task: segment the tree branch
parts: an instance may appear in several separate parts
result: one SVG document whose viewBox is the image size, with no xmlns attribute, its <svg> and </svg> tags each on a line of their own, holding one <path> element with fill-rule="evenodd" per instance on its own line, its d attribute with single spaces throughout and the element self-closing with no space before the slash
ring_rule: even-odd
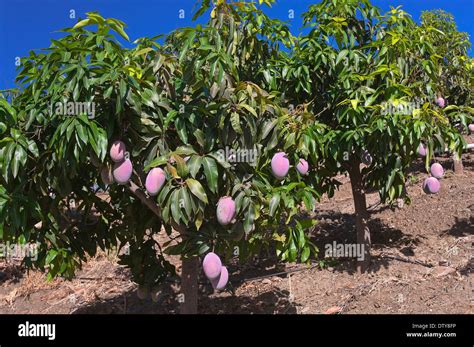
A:
<svg viewBox="0 0 474 347">
<path fill-rule="evenodd" d="M 128 188 L 137 198 L 141 200 L 143 204 L 144 204 L 161 219 L 162 219 L 161 210 L 159 206 L 152 200 L 146 196 L 144 192 L 140 189 L 140 187 L 130 180 Z M 174 222 L 171 222 L 171 226 L 181 234 L 183 234 L 186 232 L 186 228 L 184 225 L 180 225 Z"/>
</svg>

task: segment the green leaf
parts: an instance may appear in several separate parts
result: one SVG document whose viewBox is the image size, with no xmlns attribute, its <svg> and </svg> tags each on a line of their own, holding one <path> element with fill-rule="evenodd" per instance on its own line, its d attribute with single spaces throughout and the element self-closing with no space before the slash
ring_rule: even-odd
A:
<svg viewBox="0 0 474 347">
<path fill-rule="evenodd" d="M 92 20 L 91 22 L 91 19 L 87 18 L 89 19 L 85 19 L 80 21 L 73 26 L 73 29 L 77 29 L 81 28 L 90 24 L 94 24 Z"/>
<path fill-rule="evenodd" d="M 170 199 L 168 201 L 169 204 L 171 204 L 170 209 L 171 207 L 171 213 L 174 221 L 178 224 L 180 223 L 181 215 L 180 203 L 179 194 L 179 190 L 175 190 L 171 195 Z"/>
<path fill-rule="evenodd" d="M 227 169 L 231 168 L 231 164 L 224 158 L 225 154 L 224 155 L 225 151 L 223 150 L 220 151 L 222 152 L 217 151 L 219 152 L 210 153 L 209 156 L 210 156 L 216 160 L 219 165 L 226 169 Z"/>
<path fill-rule="evenodd" d="M 202 186 L 200 182 L 194 179 L 190 178 L 188 178 L 187 180 L 186 178 L 186 183 L 189 188 L 193 194 L 194 195 L 199 199 L 205 203 L 207 204 L 208 203 L 208 199 L 203 187 Z"/>
<path fill-rule="evenodd" d="M 180 146 L 173 152 L 179 155 L 187 155 L 196 154 L 196 151 L 190 146 Z"/>
<path fill-rule="evenodd" d="M 244 222 L 244 229 L 247 234 L 254 230 L 254 226 L 255 212 L 255 208 L 253 203 L 252 202 L 249 206 Z"/>
<path fill-rule="evenodd" d="M 218 170 L 216 161 L 213 158 L 209 157 L 204 157 L 202 162 L 204 170 L 205 175 L 207 180 L 209 189 L 214 193 L 217 193 L 218 185 Z"/>
<path fill-rule="evenodd" d="M 79 135 L 80 141 L 81 139 L 84 144 L 87 144 L 88 140 L 88 135 L 84 127 L 78 122 L 76 122 L 76 126 L 75 126 L 77 133 Z"/>
<path fill-rule="evenodd" d="M 274 119 L 274 120 L 266 122 L 263 128 L 262 134 L 261 138 L 262 140 L 266 138 L 271 131 L 275 127 L 278 122 L 278 119 Z"/>
<path fill-rule="evenodd" d="M 151 169 L 152 168 L 163 165 L 163 164 L 167 163 L 168 159 L 164 156 L 160 156 L 152 161 L 146 166 L 145 165 L 144 171 L 147 171 Z"/>
<path fill-rule="evenodd" d="M 147 47 L 135 52 L 134 54 L 135 56 L 139 56 L 143 54 L 146 54 L 152 51 L 154 51 L 153 48 L 149 47 Z"/>
<path fill-rule="evenodd" d="M 78 101 L 79 100 L 80 92 L 80 86 L 79 82 L 77 82 L 74 88 L 73 93 L 73 99 L 74 101 Z"/>
<path fill-rule="evenodd" d="M 120 98 L 124 99 L 126 95 L 126 92 L 127 88 L 126 83 L 122 78 L 119 83 L 119 88 Z"/>
<path fill-rule="evenodd" d="M 32 153 L 34 157 L 38 157 L 39 155 L 38 147 L 37 146 L 34 140 L 28 140 L 28 150 Z"/>
<path fill-rule="evenodd" d="M 195 226 L 198 231 L 201 227 L 203 222 L 203 218 L 202 213 L 198 213 L 195 219 Z"/>
<path fill-rule="evenodd" d="M 58 252 L 56 250 L 52 249 L 48 251 L 45 261 L 45 264 L 48 265 L 52 263 L 58 254 Z"/>
<path fill-rule="evenodd" d="M 115 109 L 115 114 L 119 114 L 123 109 L 123 103 L 121 98 L 119 97 L 116 98 Z"/>
<path fill-rule="evenodd" d="M 289 246 L 289 255 L 288 259 L 290 262 L 294 262 L 296 260 L 297 254 L 297 247 L 294 241 L 294 239 L 291 239 Z"/>
<path fill-rule="evenodd" d="M 306 244 L 306 240 L 303 228 L 301 228 L 301 223 L 300 225 L 298 221 L 299 228 L 296 228 L 296 232 L 298 233 L 298 247 L 301 248 Z"/>
<path fill-rule="evenodd" d="M 192 156 L 191 156 L 187 163 L 189 170 L 190 173 L 193 178 L 195 178 L 200 168 L 202 161 L 202 157 L 198 155 L 194 155 Z"/>
<path fill-rule="evenodd" d="M 357 99 L 353 99 L 350 101 L 353 109 L 356 110 L 358 105 L 359 100 Z"/>
<path fill-rule="evenodd" d="M 306 245 L 306 247 L 305 245 L 301 254 L 301 262 L 305 262 L 309 259 L 310 253 L 310 247 Z"/>
<path fill-rule="evenodd" d="M 185 143 L 188 143 L 188 131 L 185 120 L 182 118 L 178 118 L 175 120 L 175 124 L 178 135 L 181 141 Z"/>
<path fill-rule="evenodd" d="M 12 173 L 14 178 L 16 178 L 17 177 L 20 165 L 24 165 L 26 163 L 27 157 L 26 151 L 19 145 L 17 145 L 16 148 L 14 156 L 12 160 Z"/>
<path fill-rule="evenodd" d="M 284 143 L 284 148 L 287 149 L 295 144 L 296 137 L 296 133 L 295 132 L 291 132 L 286 138 L 285 145 Z"/>
<path fill-rule="evenodd" d="M 13 142 L 10 142 L 6 147 L 4 156 L 3 157 L 2 173 L 5 178 L 6 181 L 8 181 L 8 171 L 15 149 L 17 145 Z"/>
<path fill-rule="evenodd" d="M 181 188 L 180 191 L 180 203 L 183 205 L 181 206 L 180 204 L 181 209 L 183 206 L 189 219 L 191 219 L 193 210 L 192 207 L 191 198 L 187 188 Z"/>
<path fill-rule="evenodd" d="M 109 86 L 111 87 L 108 87 L 103 96 L 105 100 L 106 99 L 110 98 L 110 97 L 114 89 L 113 85 Z"/>
<path fill-rule="evenodd" d="M 243 107 L 244 108 L 248 111 L 253 115 L 256 117 L 258 117 L 258 115 L 255 109 L 249 105 L 247 104 L 240 104 L 239 106 Z"/>
<path fill-rule="evenodd" d="M 277 194 L 274 194 L 270 201 L 269 206 L 269 214 L 272 218 L 274 216 L 276 209 L 277 209 L 280 202 L 281 197 L 279 193 L 275 193 Z"/>
<path fill-rule="evenodd" d="M 180 177 L 184 177 L 188 175 L 189 171 L 189 169 L 186 163 L 182 157 L 176 154 L 173 154 L 172 156 L 176 162 L 177 164 L 177 172 Z"/>
<path fill-rule="evenodd" d="M 7 113 L 7 115 L 11 116 L 11 120 L 14 122 L 18 121 L 17 120 L 17 116 L 16 111 L 8 102 L 8 101 L 2 98 L 0 98 L 0 106 L 2 106 L 6 109 Z"/>
<path fill-rule="evenodd" d="M 125 32 L 121 26 L 115 24 L 111 24 L 110 27 L 115 31 L 123 38 L 128 41 L 130 41 L 129 37 L 128 36 Z"/>
<path fill-rule="evenodd" d="M 100 154 L 98 156 L 101 161 L 104 161 L 105 157 L 107 153 L 108 143 L 107 135 L 104 129 L 100 128 L 97 128 L 98 134 L 97 140 L 97 144 Z M 94 124 L 95 127 L 95 123 L 90 123 Z"/>
<path fill-rule="evenodd" d="M 243 133 L 240 123 L 240 117 L 238 113 L 234 112 L 231 115 L 231 119 L 230 117 L 232 127 L 236 133 L 241 134 Z"/>
<path fill-rule="evenodd" d="M 337 57 L 336 61 L 336 65 L 340 63 L 339 62 L 347 56 L 349 52 L 347 49 L 344 49 L 340 51 Z"/>
</svg>

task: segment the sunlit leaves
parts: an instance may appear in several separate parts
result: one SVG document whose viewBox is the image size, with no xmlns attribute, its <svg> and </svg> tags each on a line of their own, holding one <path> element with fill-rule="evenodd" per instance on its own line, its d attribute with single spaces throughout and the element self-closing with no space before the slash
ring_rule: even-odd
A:
<svg viewBox="0 0 474 347">
<path fill-rule="evenodd" d="M 271 3 L 265 0 L 257 2 L 203 2 L 196 15 L 211 14 L 206 23 L 178 30 L 166 36 L 162 46 L 155 38 L 138 38 L 130 49 L 121 46 L 118 37 L 128 40 L 123 22 L 93 13 L 52 43 L 48 50 L 32 52 L 23 60 L 17 79 L 23 88 L 10 103 L 0 97 L 0 162 L 2 173 L 0 211 L 10 210 L 7 218 L 0 212 L 0 222 L 27 234 L 40 219 L 48 232 L 36 233 L 44 246 L 41 264 L 51 266 L 51 274 L 71 275 L 76 260 L 117 243 L 130 244 L 131 254 L 121 257 L 138 282 L 154 285 L 174 271 L 162 253 L 190 256 L 213 250 L 231 256 L 233 247 L 238 245 L 241 259 L 247 259 L 264 247 L 275 249 L 282 260 L 307 262 L 318 249 L 310 242 L 308 231 L 313 225 L 313 216 L 303 219 L 302 214 L 317 211 L 317 201 L 324 193 L 331 197 L 339 183 L 332 177 L 358 164 L 361 150 L 368 149 L 375 161 L 363 170 L 365 186 L 378 190 L 383 200 L 392 200 L 402 195 L 407 171 L 420 140 L 425 142 L 430 154 L 442 147 L 458 152 L 463 143 L 462 135 L 454 131 L 453 120 L 465 126 L 472 118 L 470 82 L 472 63 L 464 54 L 464 39 L 440 16 L 425 16 L 424 24 L 418 24 L 398 7 L 383 15 L 366 0 L 346 2 L 327 0 L 310 7 L 303 17 L 309 31 L 295 40 L 286 24 L 268 17 L 260 5 Z M 112 165 L 106 154 L 110 143 L 118 139 L 124 141 L 134 167 L 133 180 L 142 194 L 158 206 L 159 212 L 148 210 L 127 185 L 101 184 L 99 171 Z M 88 218 L 61 230 L 65 202 L 73 196 L 79 202 L 78 215 L 87 216 L 94 207 L 100 216 L 100 223 L 84 231 Z M 233 225 L 219 226 L 216 220 L 216 204 L 223 195 L 234 198 L 238 211 Z M 96 103 L 95 115 L 57 113 L 50 106 L 65 101 Z M 274 152 L 285 150 L 292 166 L 286 178 L 278 181 L 271 173 L 270 162 Z M 143 186 L 148 171 L 157 166 L 166 172 L 166 181 L 157 196 L 151 196 Z M 294 169 L 300 157 L 310 162 L 310 175 L 301 175 Z M 441 110 L 431 102 L 437 93 L 446 93 L 449 106 Z M 155 234 L 163 231 L 171 237 L 162 250 L 155 242 Z M 397 108 L 419 97 L 424 100 L 405 113 Z M 108 193 L 109 201 L 102 201 L 91 187 L 97 184 Z M 448 64 L 443 61 L 453 37 L 457 38 Z M 185 240 L 170 235 L 182 228 L 187 231 Z"/>
</svg>

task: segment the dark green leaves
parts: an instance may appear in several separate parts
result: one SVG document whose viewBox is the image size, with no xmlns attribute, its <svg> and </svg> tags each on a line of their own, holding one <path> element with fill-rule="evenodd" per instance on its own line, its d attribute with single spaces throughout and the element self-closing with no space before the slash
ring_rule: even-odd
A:
<svg viewBox="0 0 474 347">
<path fill-rule="evenodd" d="M 231 115 L 230 119 L 232 126 L 234 130 L 237 134 L 242 134 L 243 132 L 240 123 L 240 117 L 238 113 L 237 112 L 233 112 Z"/>
<path fill-rule="evenodd" d="M 186 183 L 192 194 L 202 201 L 207 204 L 208 203 L 208 199 L 203 187 L 202 186 L 200 182 L 194 179 L 190 178 L 188 178 L 187 180 L 186 178 Z"/>
<path fill-rule="evenodd" d="M 202 166 L 203 164 L 204 171 L 208 185 L 208 187 L 213 193 L 217 193 L 218 187 L 218 171 L 216 162 L 213 158 L 209 157 L 204 157 L 202 161 Z"/>
<path fill-rule="evenodd" d="M 16 145 L 12 160 L 11 166 L 12 168 L 12 174 L 15 179 L 18 175 L 18 171 L 20 167 L 25 165 L 27 159 L 27 155 L 26 152 L 22 146 L 18 145 Z"/>
<path fill-rule="evenodd" d="M 280 197 L 281 197 L 279 193 L 275 193 L 270 200 L 269 207 L 269 214 L 272 218 L 274 216 L 276 209 L 277 209 L 280 202 Z"/>
<path fill-rule="evenodd" d="M 187 163 L 190 173 L 193 178 L 196 178 L 196 176 L 201 166 L 203 159 L 201 156 L 197 155 L 192 155 L 188 161 Z"/>
</svg>

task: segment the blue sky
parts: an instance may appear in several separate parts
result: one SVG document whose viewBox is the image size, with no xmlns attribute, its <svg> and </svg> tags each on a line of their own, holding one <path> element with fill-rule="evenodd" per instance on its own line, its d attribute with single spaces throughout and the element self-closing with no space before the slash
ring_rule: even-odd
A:
<svg viewBox="0 0 474 347">
<path fill-rule="evenodd" d="M 193 25 L 192 16 L 196 0 L 40 0 L 0 0 L 0 90 L 13 87 L 16 73 L 15 58 L 27 55 L 29 50 L 42 48 L 49 46 L 50 38 L 58 38 L 61 34 L 54 31 L 74 25 L 79 17 L 84 18 L 87 11 L 98 11 L 105 17 L 117 18 L 127 23 L 127 32 L 132 41 L 138 37 L 151 36 L 163 33 L 167 33 L 178 27 Z M 417 20 L 422 11 L 441 8 L 452 13 L 455 17 L 460 30 L 468 32 L 472 38 L 474 34 L 474 0 L 371 0 L 375 5 L 379 6 L 384 10 L 388 10 L 390 6 L 396 6 L 400 5 Z M 267 13 L 272 17 L 288 21 L 288 12 L 291 8 L 295 14 L 295 19 L 290 20 L 293 32 L 297 33 L 301 25 L 300 16 L 310 4 L 315 3 L 319 0 L 280 0 Z M 75 11 L 76 18 L 70 18 L 71 10 Z M 184 10 L 184 19 L 179 16 L 180 10 Z"/>
</svg>

